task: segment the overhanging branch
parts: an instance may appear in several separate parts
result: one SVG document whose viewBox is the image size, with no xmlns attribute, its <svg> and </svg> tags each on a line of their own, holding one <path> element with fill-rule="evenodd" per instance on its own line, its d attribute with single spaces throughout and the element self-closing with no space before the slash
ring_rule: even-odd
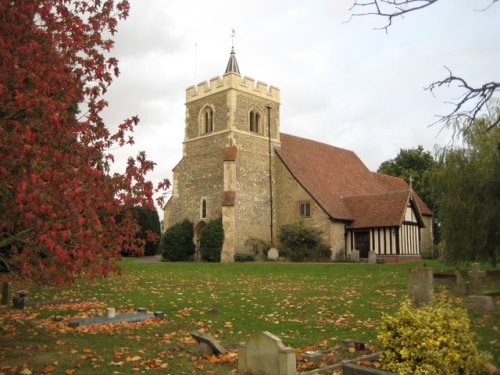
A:
<svg viewBox="0 0 500 375">
<path fill-rule="evenodd" d="M 351 16 L 347 22 L 349 22 L 353 17 L 373 15 L 382 17 L 387 19 L 387 23 L 385 26 L 374 29 L 388 31 L 388 29 L 392 24 L 393 18 L 399 17 L 411 12 L 425 8 L 437 2 L 439 0 L 354 0 L 353 4 L 349 9 Z"/>
<path fill-rule="evenodd" d="M 436 123 L 443 122 L 445 127 L 451 127 L 455 132 L 468 127 L 472 126 L 475 120 L 485 108 L 486 104 L 492 99 L 495 93 L 500 91 L 500 82 L 489 82 L 485 83 L 479 87 L 473 87 L 466 82 L 463 78 L 454 75 L 446 66 L 445 69 L 449 72 L 449 76 L 442 80 L 431 83 L 426 89 L 434 94 L 434 90 L 443 86 L 448 86 L 455 84 L 464 91 L 457 102 L 451 103 L 454 107 L 451 113 L 440 117 Z M 488 130 L 500 125 L 500 115 L 497 115 L 489 127 Z"/>
</svg>

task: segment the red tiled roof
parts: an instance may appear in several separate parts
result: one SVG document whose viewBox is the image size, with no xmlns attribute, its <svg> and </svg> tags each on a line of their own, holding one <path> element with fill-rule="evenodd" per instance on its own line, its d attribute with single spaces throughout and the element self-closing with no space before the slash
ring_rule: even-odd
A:
<svg viewBox="0 0 500 375">
<path fill-rule="evenodd" d="M 400 178 L 378 173 L 373 172 L 374 176 L 386 187 L 388 191 L 393 191 L 403 189 L 409 189 L 408 184 L 404 180 Z M 432 211 L 430 209 L 420 197 L 418 194 L 414 192 L 414 197 L 421 214 L 424 215 L 432 215 Z"/>
<path fill-rule="evenodd" d="M 295 178 L 330 216 L 335 219 L 363 222 L 370 226 L 383 222 L 387 223 L 394 222 L 394 217 L 399 215 L 398 226 L 401 222 L 409 192 L 409 187 L 403 179 L 370 172 L 354 152 L 315 141 L 281 133 L 281 148 L 276 150 L 277 154 L 284 164 Z M 402 196 L 406 196 L 406 200 L 401 207 Z M 373 206 L 375 210 L 369 210 L 367 205 Z M 417 198 L 418 209 L 422 208 Z M 363 202 L 365 208 L 361 209 Z M 431 211 L 424 205 L 428 212 Z"/>
<path fill-rule="evenodd" d="M 410 193 L 407 189 L 406 191 L 396 191 L 378 194 L 361 196 L 345 197 L 344 202 L 349 208 L 355 219 L 348 227 L 353 228 L 384 227 L 399 226 L 402 224 L 404 214 L 409 198 Z"/>
</svg>

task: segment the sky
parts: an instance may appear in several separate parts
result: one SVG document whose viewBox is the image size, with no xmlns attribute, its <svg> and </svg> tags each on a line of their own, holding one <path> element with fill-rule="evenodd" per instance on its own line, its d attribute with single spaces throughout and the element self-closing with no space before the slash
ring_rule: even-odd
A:
<svg viewBox="0 0 500 375">
<path fill-rule="evenodd" d="M 441 115 L 448 114 L 461 92 L 457 87 L 443 87 L 432 94 L 423 88 L 448 75 L 445 66 L 474 86 L 500 79 L 500 3 L 484 11 L 478 11 L 488 6 L 492 0 L 441 0 L 429 7 L 394 20 L 387 33 L 375 28 L 385 26 L 386 20 L 375 16 L 354 17 L 349 23 L 351 0 L 168 0 L 131 0 L 130 18 L 119 24 L 112 55 L 118 58 L 121 74 L 112 84 L 106 97 L 110 105 L 102 115 L 111 130 L 128 116 L 139 115 L 140 121 L 134 135 L 135 145 L 114 151 L 118 169 L 122 168 L 127 157 L 143 150 L 157 165 L 149 177 L 153 182 L 172 177 L 172 168 L 181 160 L 185 121 L 185 88 L 223 74 L 231 51 L 232 30 L 235 30 L 234 45 L 241 74 L 280 88 L 281 97 L 280 118 L 281 132 L 315 140 L 354 151 L 370 170 L 375 171 L 383 161 L 394 158 L 400 150 L 422 146 L 430 152 L 449 143 L 451 134 L 439 125 L 430 126 Z"/>
</svg>

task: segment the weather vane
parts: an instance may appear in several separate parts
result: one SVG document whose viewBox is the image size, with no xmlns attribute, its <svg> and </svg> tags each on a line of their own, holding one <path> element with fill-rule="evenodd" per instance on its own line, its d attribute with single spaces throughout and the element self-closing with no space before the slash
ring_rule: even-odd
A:
<svg viewBox="0 0 500 375">
<path fill-rule="evenodd" d="M 236 32 L 235 31 L 233 27 L 231 35 L 232 41 L 232 48 L 234 48 L 234 40 Z"/>
</svg>

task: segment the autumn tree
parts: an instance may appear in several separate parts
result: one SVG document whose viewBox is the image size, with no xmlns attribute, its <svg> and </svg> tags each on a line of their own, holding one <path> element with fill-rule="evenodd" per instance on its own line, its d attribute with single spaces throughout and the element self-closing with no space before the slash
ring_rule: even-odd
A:
<svg viewBox="0 0 500 375">
<path fill-rule="evenodd" d="M 411 184 L 413 188 L 419 195 L 433 212 L 433 232 L 435 241 L 439 241 L 439 215 L 437 205 L 437 186 L 435 183 L 434 175 L 438 167 L 438 163 L 430 152 L 425 150 L 420 144 L 417 148 L 407 149 L 401 149 L 395 158 L 384 161 L 379 167 L 377 171 L 379 173 L 402 178 L 409 184 Z"/>
<path fill-rule="evenodd" d="M 152 208 L 154 188 L 144 175 L 155 167 L 142 151 L 136 158 L 129 158 L 124 173 L 110 173 L 113 157 L 109 150 L 134 142 L 131 133 L 138 122 L 137 116 L 127 119 L 112 133 L 103 122 L 100 112 L 109 104 L 102 98 L 113 78 L 119 75 L 118 61 L 108 54 L 112 48 L 118 20 L 124 20 L 130 11 L 127 0 L 84 1 L 80 0 L 0 0 L 0 160 L 0 263 L 19 276 L 36 280 L 59 282 L 71 281 L 78 275 L 106 275 L 118 269 L 117 261 L 121 248 L 136 251 L 144 245 L 144 241 L 135 235 L 139 228 L 132 214 L 126 215 L 118 226 L 116 222 L 117 214 L 128 207 L 140 205 Z"/>
<path fill-rule="evenodd" d="M 461 94 L 450 113 L 441 116 L 437 122 L 441 122 L 446 127 L 453 129 L 455 135 L 459 137 L 462 131 L 474 126 L 475 119 L 482 115 L 487 105 L 492 102 L 500 91 L 500 82 L 496 81 L 486 82 L 479 86 L 473 86 L 463 78 L 452 73 L 452 71 L 445 66 L 448 76 L 441 80 L 432 83 L 425 88 L 431 92 L 442 87 L 456 86 L 461 90 Z M 394 20 L 400 17 L 402 18 L 408 14 L 429 7 L 438 2 L 438 0 L 354 0 L 350 9 L 351 13 L 351 19 L 360 16 L 375 16 L 384 19 L 385 23 L 377 29 L 388 31 Z M 490 127 L 492 128 L 500 126 L 500 115 L 492 120 Z M 487 6 L 481 10 L 486 10 L 500 1 L 498 0 L 490 0 Z"/>
<path fill-rule="evenodd" d="M 500 127 L 491 128 L 491 123 L 500 113 L 500 107 L 496 107 L 491 115 L 476 119 L 474 127 L 464 132 L 464 146 L 447 148 L 441 150 L 440 159 L 442 166 L 437 177 L 441 192 L 438 203 L 441 220 L 441 236 L 444 249 L 444 255 L 447 260 L 452 262 L 469 261 L 490 261 L 495 267 L 500 253 Z"/>
<path fill-rule="evenodd" d="M 143 251 L 131 253 L 129 249 L 122 250 L 122 255 L 127 256 L 131 255 L 136 256 L 148 256 L 155 255 L 158 249 L 161 233 L 161 226 L 157 210 L 153 208 L 139 206 L 135 206 L 126 210 L 127 211 L 131 211 L 139 226 L 139 230 L 135 233 L 137 237 L 145 241 Z M 125 213 L 119 214 L 119 221 L 120 221 Z"/>
</svg>

